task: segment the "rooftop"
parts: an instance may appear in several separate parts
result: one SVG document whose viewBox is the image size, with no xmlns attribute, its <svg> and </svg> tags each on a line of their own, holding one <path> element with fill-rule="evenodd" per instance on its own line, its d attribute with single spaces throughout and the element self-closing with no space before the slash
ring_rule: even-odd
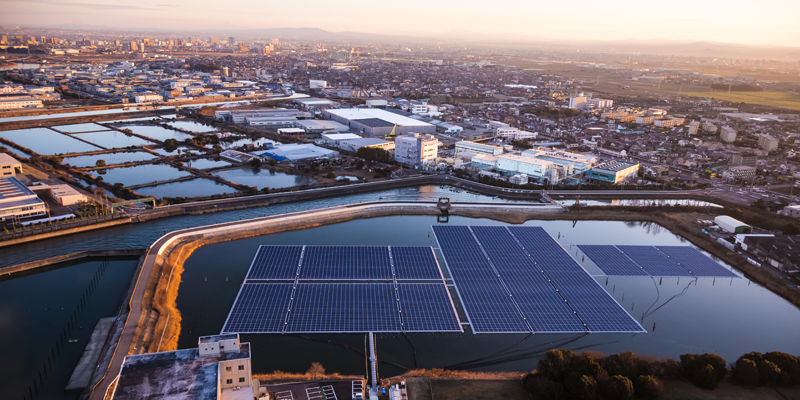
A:
<svg viewBox="0 0 800 400">
<path fill-rule="evenodd" d="M 352 108 L 350 109 L 330 109 L 325 111 L 329 113 L 344 118 L 352 120 L 379 119 L 387 122 L 393 125 L 396 124 L 400 126 L 432 126 L 425 122 L 406 117 L 395 113 L 380 109 L 360 109 Z"/>
<path fill-rule="evenodd" d="M 638 163 L 631 162 L 619 160 L 613 160 L 603 163 L 599 164 L 592 169 L 597 170 L 603 170 L 613 172 L 618 172 L 638 165 Z"/>
<path fill-rule="evenodd" d="M 216 400 L 218 383 L 218 362 L 226 360 L 242 359 L 250 357 L 250 350 L 249 343 L 240 343 L 238 351 L 224 352 L 217 356 L 199 356 L 199 349 L 189 349 L 166 352 L 127 356 L 123 364 L 113 398 L 117 400 L 138 399 L 167 398 L 176 400 L 183 399 L 203 399 Z"/>
<path fill-rule="evenodd" d="M 13 157 L 5 153 L 0 153 L 0 164 L 20 164 L 20 162 Z"/>
<path fill-rule="evenodd" d="M 0 179 L 0 202 L 21 200 L 27 197 L 36 197 L 36 194 L 14 177 L 8 177 Z"/>
</svg>

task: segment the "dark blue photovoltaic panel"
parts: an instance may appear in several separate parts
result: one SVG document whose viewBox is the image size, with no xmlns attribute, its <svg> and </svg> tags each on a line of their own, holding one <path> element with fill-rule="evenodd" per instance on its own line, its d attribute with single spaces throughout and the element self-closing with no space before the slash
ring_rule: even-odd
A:
<svg viewBox="0 0 800 400">
<path fill-rule="evenodd" d="M 542 227 L 508 227 L 509 230 L 523 246 L 526 251 L 543 271 L 581 272 L 585 271 L 561 246 L 558 242 L 554 239 Z"/>
<path fill-rule="evenodd" d="M 680 266 L 689 271 L 692 275 L 700 277 L 739 277 L 737 275 L 717 263 L 693 247 L 683 246 L 657 246 L 658 250 L 678 262 Z"/>
<path fill-rule="evenodd" d="M 347 332 L 400 332 L 400 317 L 393 283 L 299 283 L 297 288 L 289 315 L 289 322 L 286 329 L 286 333 L 328 332 L 332 333 Z"/>
<path fill-rule="evenodd" d="M 302 246 L 260 246 L 253 261 L 251 268 L 248 272 L 247 279 L 288 279 L 295 280 L 302 251 Z"/>
<path fill-rule="evenodd" d="M 281 333 L 285 323 L 293 285 L 288 283 L 270 283 L 266 284 L 254 283 L 245 283 L 240 291 L 223 328 L 221 333 Z"/>
<path fill-rule="evenodd" d="M 300 279 L 331 279 L 340 280 L 355 279 L 386 280 L 392 278 L 391 266 L 387 247 L 371 246 L 306 246 L 300 273 Z"/>
<path fill-rule="evenodd" d="M 679 266 L 676 261 L 668 257 L 653 246 L 633 246 L 627 245 L 625 246 L 616 246 L 620 250 L 652 276 L 692 276 L 687 270 Z"/>
<path fill-rule="evenodd" d="M 505 227 L 485 226 L 472 226 L 472 230 L 511 293 L 514 300 L 535 332 L 586 332 L 586 328 L 558 293 L 553 286 L 544 276 Z"/>
<path fill-rule="evenodd" d="M 403 328 L 407 332 L 462 332 L 460 324 L 446 287 L 443 283 L 419 283 L 411 284 L 399 283 L 397 286 L 398 290 Z"/>
<path fill-rule="evenodd" d="M 468 227 L 464 226 L 449 226 L 435 225 L 433 229 L 449 270 L 456 285 L 457 290 L 464 306 L 472 328 L 475 333 L 526 333 L 531 331 L 522 316 L 479 247 Z"/>
<path fill-rule="evenodd" d="M 623 254 L 620 250 L 613 246 L 609 245 L 580 245 L 579 248 L 593 262 L 600 268 L 605 275 L 643 276 L 649 276 L 649 274 Z"/>
<path fill-rule="evenodd" d="M 589 331 L 598 333 L 605 332 L 646 332 L 591 276 L 584 272 L 577 273 L 553 271 L 545 273 L 567 300 L 569 305 L 574 309 Z"/>
<path fill-rule="evenodd" d="M 398 280 L 414 279 L 421 280 L 428 280 L 430 279 L 441 280 L 442 276 L 433 252 L 432 248 L 428 247 L 396 247 L 392 246 L 390 250 L 392 257 L 395 273 Z"/>
</svg>

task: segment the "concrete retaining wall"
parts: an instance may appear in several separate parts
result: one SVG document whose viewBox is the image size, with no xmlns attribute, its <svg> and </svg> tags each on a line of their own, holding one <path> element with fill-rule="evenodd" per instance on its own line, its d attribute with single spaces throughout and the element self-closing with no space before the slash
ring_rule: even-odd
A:
<svg viewBox="0 0 800 400">
<path fill-rule="evenodd" d="M 3 268 L 0 268 L 0 275 L 6 275 L 48 266 L 55 264 L 93 257 L 138 257 L 146 253 L 146 249 L 111 249 L 109 250 L 92 250 L 82 251 L 60 256 L 58 256 Z"/>
</svg>

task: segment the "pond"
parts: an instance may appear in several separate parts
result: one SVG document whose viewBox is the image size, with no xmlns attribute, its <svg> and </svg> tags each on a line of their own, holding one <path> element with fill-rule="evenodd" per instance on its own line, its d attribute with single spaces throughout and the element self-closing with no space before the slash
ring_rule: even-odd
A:
<svg viewBox="0 0 800 400">
<path fill-rule="evenodd" d="M 64 158 L 62 163 L 71 165 L 77 167 L 95 167 L 98 160 L 105 160 L 106 165 L 123 164 L 121 163 L 140 161 L 151 160 L 157 158 L 156 156 L 141 150 L 140 152 L 125 152 L 101 154 L 89 155 L 73 157 L 68 157 Z"/>
<path fill-rule="evenodd" d="M 212 172 L 213 175 L 221 177 L 231 182 L 237 183 L 249 186 L 254 186 L 261 190 L 265 187 L 272 188 L 280 188 L 315 184 L 315 179 L 301 175 L 292 175 L 264 168 L 255 169 L 247 167 Z"/>
<path fill-rule="evenodd" d="M 0 366 L 0 399 L 20 399 L 29 394 L 29 386 L 33 388 L 34 377 L 43 372 L 42 365 L 47 363 L 49 354 L 54 360 L 52 368 L 48 368 L 40 385 L 37 378 L 39 398 L 56 399 L 76 399 L 81 391 L 64 392 L 64 389 L 99 319 L 115 316 L 131 280 L 137 260 L 112 260 L 62 264 L 51 268 L 44 268 L 32 273 L 16 274 L 10 280 L 7 276 L 0 279 L 0 352 L 3 356 Z M 86 306 L 80 308 L 74 328 L 67 328 L 67 322 L 85 294 L 88 299 Z M 96 276 L 98 285 L 89 285 Z M 62 343 L 59 338 L 62 333 L 67 337 Z M 73 344 L 66 340 L 77 340 Z"/>
<path fill-rule="evenodd" d="M 27 154 L 26 153 L 11 146 L 5 145 L 1 143 L 0 142 L 0 147 L 4 147 L 9 153 L 11 153 L 15 156 L 17 156 L 23 158 L 27 158 L 31 156 Z"/>
<path fill-rule="evenodd" d="M 17 144 L 40 154 L 47 155 L 63 154 L 101 150 L 100 148 L 80 141 L 67 135 L 59 133 L 47 128 L 32 128 L 30 129 L 25 129 L 5 131 L 0 132 L 0 136 Z"/>
<path fill-rule="evenodd" d="M 109 149 L 114 148 L 124 148 L 130 146 L 136 146 L 153 145 L 154 143 L 135 136 L 130 136 L 118 131 L 103 131 L 101 132 L 95 132 L 72 134 L 72 136 L 88 141 L 96 145 L 104 147 Z"/>
<path fill-rule="evenodd" d="M 205 133 L 217 131 L 214 127 L 205 125 L 197 122 L 191 121 L 174 121 L 172 122 L 167 122 L 168 125 L 175 127 L 179 129 L 185 130 L 197 133 Z"/>
<path fill-rule="evenodd" d="M 235 193 L 236 189 L 226 185 L 220 184 L 212 180 L 201 178 L 198 178 L 188 181 L 170 183 L 156 186 L 144 187 L 134 191 L 147 196 L 152 196 L 157 198 L 170 197 L 186 197 L 209 196 L 219 194 L 226 194 Z"/>
<path fill-rule="evenodd" d="M 729 362 L 749 351 L 783 351 L 795 354 L 800 353 L 796 332 L 800 332 L 800 310 L 768 290 L 745 279 L 629 277 L 595 277 L 601 286 L 647 330 L 647 334 L 473 334 L 467 326 L 464 333 L 422 333 L 377 335 L 377 360 L 412 368 L 440 368 L 462 363 L 480 362 L 473 370 L 496 371 L 531 371 L 539 358 L 549 348 L 599 351 L 608 354 L 629 350 L 642 355 L 677 358 L 684 353 L 717 353 Z M 178 298 L 182 321 L 179 348 L 193 347 L 201 335 L 214 334 L 220 331 L 259 245 L 347 245 L 438 246 L 429 234 L 437 218 L 426 216 L 397 216 L 359 220 L 316 228 L 215 244 L 197 249 L 186 262 Z M 332 372 L 365 375 L 364 356 L 338 346 L 343 343 L 363 350 L 364 334 L 317 334 L 313 335 L 244 335 L 242 340 L 251 342 L 253 354 L 270 354 L 252 359 L 254 373 L 277 371 L 302 372 L 315 360 Z M 523 225 L 544 227 L 572 256 L 575 244 L 692 245 L 658 225 L 627 222 L 589 221 L 528 221 Z M 493 220 L 450 217 L 449 225 L 506 225 Z M 381 362 L 379 372 L 383 378 L 403 373 L 403 368 Z M 467 322 L 457 296 L 452 297 L 462 321 Z M 449 275 L 440 254 L 439 258 L 445 277 Z M 311 343 L 303 337 L 321 340 L 325 343 Z M 597 269 L 587 268 L 590 273 L 598 273 Z M 505 349 L 505 355 L 496 354 Z"/>
<path fill-rule="evenodd" d="M 128 129 L 137 134 L 155 139 L 163 142 L 168 139 L 175 139 L 179 141 L 182 141 L 188 138 L 192 138 L 192 135 L 178 131 L 168 129 L 160 126 L 148 125 L 124 125 L 118 127 L 121 129 Z"/>
<path fill-rule="evenodd" d="M 102 176 L 104 181 L 112 184 L 121 183 L 125 186 L 137 185 L 159 181 L 164 181 L 190 175 L 189 172 L 179 170 L 169 165 L 157 164 L 148 164 L 130 167 L 116 168 L 88 172 L 95 176 Z"/>
<path fill-rule="evenodd" d="M 205 169 L 222 167 L 231 166 L 229 162 L 219 159 L 204 158 L 202 159 L 196 159 L 184 162 L 185 165 L 197 169 Z"/>
<path fill-rule="evenodd" d="M 723 207 L 717 204 L 698 200 L 676 199 L 614 199 L 612 200 L 581 200 L 580 203 L 583 206 L 660 206 L 674 206 L 678 205 L 682 206 L 705 207 Z M 574 199 L 566 200 L 558 199 L 557 192 L 550 192 L 549 194 L 557 204 L 569 206 L 576 204 Z"/>
<path fill-rule="evenodd" d="M 68 133 L 78 133 L 85 132 L 102 131 L 106 131 L 110 129 L 108 128 L 97 124 L 91 123 L 84 123 L 82 124 L 65 125 L 57 126 L 53 126 L 52 128 L 61 132 Z"/>
</svg>

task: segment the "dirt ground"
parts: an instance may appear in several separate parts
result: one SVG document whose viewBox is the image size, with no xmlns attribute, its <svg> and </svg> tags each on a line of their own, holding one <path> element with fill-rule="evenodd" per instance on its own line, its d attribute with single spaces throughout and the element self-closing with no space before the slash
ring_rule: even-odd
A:
<svg viewBox="0 0 800 400">
<path fill-rule="evenodd" d="M 774 389 L 765 387 L 743 387 L 727 383 L 723 383 L 716 389 L 712 391 L 702 389 L 697 387 L 691 383 L 686 381 L 664 381 L 664 394 L 658 400 L 721 400 L 725 399 L 736 400 L 800 400 L 800 387 Z"/>
<path fill-rule="evenodd" d="M 409 400 L 460 400 L 464 399 L 477 400 L 526 400 L 531 399 L 523 388 L 521 380 L 460 380 L 430 381 L 425 378 L 408 378 L 407 383 Z"/>
</svg>

